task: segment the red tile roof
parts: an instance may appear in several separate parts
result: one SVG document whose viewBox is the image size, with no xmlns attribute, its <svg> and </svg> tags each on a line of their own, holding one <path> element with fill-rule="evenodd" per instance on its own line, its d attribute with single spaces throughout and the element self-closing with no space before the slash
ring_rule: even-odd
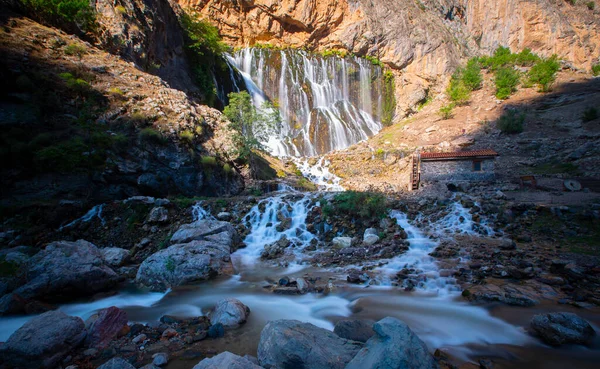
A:
<svg viewBox="0 0 600 369">
<path fill-rule="evenodd" d="M 491 149 L 485 149 L 483 150 L 472 151 L 450 152 L 427 152 L 421 153 L 421 159 L 443 159 L 466 158 L 486 157 L 493 156 L 498 156 L 497 152 Z"/>
</svg>

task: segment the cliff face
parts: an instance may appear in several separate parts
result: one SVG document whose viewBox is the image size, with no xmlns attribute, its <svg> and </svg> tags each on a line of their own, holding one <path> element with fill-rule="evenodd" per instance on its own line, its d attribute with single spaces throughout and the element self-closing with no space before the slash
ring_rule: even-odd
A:
<svg viewBox="0 0 600 369">
<path fill-rule="evenodd" d="M 573 7 L 562 0 L 440 0 L 406 1 L 372 0 L 226 0 L 176 0 L 183 8 L 195 10 L 215 24 L 226 41 L 233 46 L 248 46 L 258 42 L 265 42 L 280 46 L 305 47 L 318 50 L 329 49 L 344 49 L 360 55 L 376 56 L 396 71 L 396 92 L 399 102 L 397 111 L 401 116 L 410 111 L 411 107 L 426 96 L 426 91 L 441 84 L 435 83 L 445 79 L 465 56 L 491 53 L 497 46 L 509 46 L 514 50 L 520 50 L 527 47 L 542 55 L 548 56 L 555 53 L 575 67 L 589 69 L 592 63 L 597 62 L 600 52 L 600 19 L 598 10 L 589 10 L 583 3 Z"/>
</svg>

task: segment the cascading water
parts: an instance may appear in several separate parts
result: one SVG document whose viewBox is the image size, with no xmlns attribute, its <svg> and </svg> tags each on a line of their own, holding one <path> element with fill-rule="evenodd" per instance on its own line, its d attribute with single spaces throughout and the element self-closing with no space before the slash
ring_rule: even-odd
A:
<svg viewBox="0 0 600 369">
<path fill-rule="evenodd" d="M 273 136 L 265 144 L 275 156 L 313 156 L 344 148 L 367 138 L 378 132 L 382 128 L 383 102 L 386 91 L 382 68 L 373 64 L 368 60 L 355 57 L 323 57 L 298 50 L 277 50 L 254 48 L 245 48 L 228 57 L 228 61 L 239 70 L 255 105 L 260 109 L 266 100 L 270 100 L 279 110 L 283 123 L 277 135 Z"/>
<path fill-rule="evenodd" d="M 326 191 L 344 191 L 344 188 L 340 184 L 341 178 L 335 175 L 329 171 L 329 162 L 324 158 L 322 157 L 318 159 L 314 165 L 310 164 L 308 159 L 301 160 L 296 158 L 295 163 L 301 174 L 315 184 L 319 190 Z"/>
</svg>

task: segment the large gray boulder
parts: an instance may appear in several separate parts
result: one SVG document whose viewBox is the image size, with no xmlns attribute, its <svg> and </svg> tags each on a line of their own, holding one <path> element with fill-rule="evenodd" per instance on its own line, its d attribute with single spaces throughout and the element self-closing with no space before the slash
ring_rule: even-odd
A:
<svg viewBox="0 0 600 369">
<path fill-rule="evenodd" d="M 124 265 L 129 259 L 130 251 L 122 248 L 113 247 L 109 247 L 100 249 L 104 259 L 107 264 L 113 267 L 118 267 Z"/>
<path fill-rule="evenodd" d="M 250 309 L 240 301 L 233 298 L 221 300 L 217 303 L 214 311 L 210 315 L 210 320 L 212 325 L 219 323 L 226 327 L 234 327 L 239 325 L 245 323 L 250 313 Z"/>
<path fill-rule="evenodd" d="M 293 320 L 276 320 L 268 323 L 261 333 L 258 351 L 258 359 L 261 366 L 268 369 L 272 368 L 283 369 L 305 368 L 318 369 L 342 369 L 347 365 L 361 348 L 361 343 L 344 339 L 325 329 L 317 327 L 311 324 Z"/>
<path fill-rule="evenodd" d="M 535 315 L 530 322 L 530 326 L 533 332 L 538 336 L 546 343 L 550 345 L 557 346 L 564 344 L 589 344 L 596 334 L 592 326 L 585 320 L 575 314 L 566 312 L 560 312 L 558 313 L 551 313 Z"/>
<path fill-rule="evenodd" d="M 9 337 L 8 341 L 0 348 L 0 358 L 10 367 L 33 368 L 54 368 L 63 358 L 69 352 L 82 343 L 86 335 L 85 326 L 82 318 L 69 316 L 60 311 L 49 311 L 30 320 Z"/>
<path fill-rule="evenodd" d="M 131 364 L 122 358 L 118 357 L 116 357 L 111 359 L 97 368 L 98 369 L 135 369 L 135 367 Z"/>
<path fill-rule="evenodd" d="M 192 241 L 203 240 L 210 241 L 218 243 L 222 243 L 230 247 L 234 246 L 239 240 L 239 235 L 235 228 L 228 222 L 206 219 L 202 219 L 192 223 L 182 225 L 173 235 L 170 242 L 174 244 L 187 243 Z"/>
<path fill-rule="evenodd" d="M 362 369 L 366 368 L 377 369 L 431 369 L 438 368 L 438 364 L 429 352 L 425 343 L 416 336 L 405 323 L 395 318 L 387 317 L 372 325 L 376 335 L 369 339 L 364 347 L 349 363 L 345 369 Z"/>
<path fill-rule="evenodd" d="M 48 244 L 45 249 L 39 252 L 31 258 L 24 273 L 27 277 L 27 283 L 15 289 L 12 294 L 5 295 L 0 301 L 0 314 L 16 313 L 23 312 L 24 304 L 29 300 L 38 300 L 48 302 L 58 302 L 67 301 L 76 297 L 88 296 L 112 287 L 119 281 L 119 277 L 106 263 L 100 250 L 93 244 L 84 240 L 79 240 L 74 242 L 64 241 L 59 241 Z"/>
<path fill-rule="evenodd" d="M 233 270 L 230 257 L 230 246 L 223 244 L 204 241 L 194 241 L 184 244 L 176 244 L 157 252 L 146 259 L 139 267 L 136 278 L 137 283 L 154 291 L 163 291 L 174 286 L 188 285 L 201 281 L 210 279 L 222 274 L 231 274 Z"/>
<path fill-rule="evenodd" d="M 333 332 L 337 335 L 343 338 L 355 341 L 365 342 L 372 337 L 375 333 L 373 330 L 374 321 L 370 320 L 347 319 L 339 321 L 335 324 Z"/>
<path fill-rule="evenodd" d="M 201 361 L 192 368 L 195 369 L 261 369 L 263 368 L 253 363 L 248 359 L 244 357 L 239 356 L 227 351 L 226 351 L 211 358 L 207 358 Z"/>
</svg>

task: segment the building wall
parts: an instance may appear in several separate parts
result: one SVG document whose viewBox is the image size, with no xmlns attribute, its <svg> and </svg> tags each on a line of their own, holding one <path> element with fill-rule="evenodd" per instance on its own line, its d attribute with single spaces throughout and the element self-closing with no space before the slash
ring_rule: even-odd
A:
<svg viewBox="0 0 600 369">
<path fill-rule="evenodd" d="M 493 181 L 495 177 L 494 168 L 495 161 L 493 159 L 481 160 L 481 169 L 483 170 L 477 172 L 473 171 L 473 160 L 459 160 L 437 161 L 421 161 L 421 181 Z"/>
</svg>

